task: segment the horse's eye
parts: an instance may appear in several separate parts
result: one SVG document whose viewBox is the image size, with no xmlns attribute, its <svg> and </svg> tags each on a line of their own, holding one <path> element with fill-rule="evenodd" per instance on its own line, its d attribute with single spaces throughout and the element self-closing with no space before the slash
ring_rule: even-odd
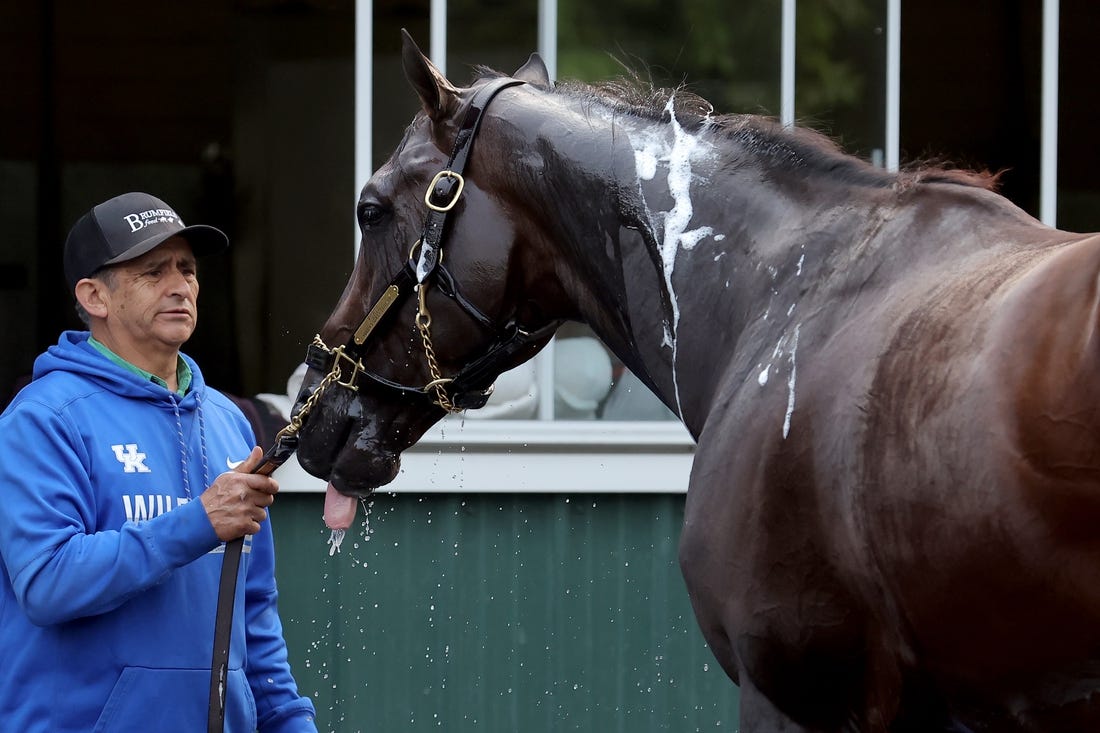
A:
<svg viewBox="0 0 1100 733">
<path fill-rule="evenodd" d="M 357 214 L 359 223 L 362 228 L 374 227 L 380 224 L 384 219 L 388 211 L 377 203 L 369 202 L 361 202 L 358 207 Z"/>
</svg>

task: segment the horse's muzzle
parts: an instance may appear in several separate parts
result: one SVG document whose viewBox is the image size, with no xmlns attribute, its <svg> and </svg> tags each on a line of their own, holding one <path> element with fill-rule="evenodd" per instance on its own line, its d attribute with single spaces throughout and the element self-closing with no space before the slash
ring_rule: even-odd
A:
<svg viewBox="0 0 1100 733">
<path fill-rule="evenodd" d="M 371 494 L 374 490 L 391 482 L 396 478 L 400 467 L 400 456 L 396 452 L 373 450 L 359 450 L 354 448 L 342 450 L 329 478 L 331 484 L 341 493 L 362 498 Z"/>
</svg>

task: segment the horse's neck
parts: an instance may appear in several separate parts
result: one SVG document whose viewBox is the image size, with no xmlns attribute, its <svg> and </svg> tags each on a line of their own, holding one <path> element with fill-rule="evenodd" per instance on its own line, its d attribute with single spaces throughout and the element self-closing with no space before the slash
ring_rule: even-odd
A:
<svg viewBox="0 0 1100 733">
<path fill-rule="evenodd" d="M 569 184 L 554 188 L 574 199 L 554 204 L 569 213 L 556 240 L 573 249 L 568 258 L 583 263 L 577 278 L 582 287 L 576 298 L 583 318 L 617 354 L 677 412 L 716 381 L 724 356 L 706 348 L 719 346 L 713 338 L 683 338 L 684 329 L 722 334 L 719 341 L 732 347 L 744 311 L 742 295 L 752 290 L 746 281 L 763 277 L 745 257 L 759 248 L 781 250 L 783 241 L 822 205 L 762 183 L 758 170 L 729 164 L 731 151 L 721 149 L 707 137 L 690 134 L 677 125 L 621 120 L 616 123 L 610 164 L 607 155 L 576 156 L 562 171 Z M 684 387 L 683 364 L 692 364 L 692 385 Z"/>
</svg>

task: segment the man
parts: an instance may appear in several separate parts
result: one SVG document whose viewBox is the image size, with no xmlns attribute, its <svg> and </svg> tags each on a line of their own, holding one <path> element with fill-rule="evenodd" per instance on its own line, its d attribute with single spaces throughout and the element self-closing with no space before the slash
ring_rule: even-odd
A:
<svg viewBox="0 0 1100 733">
<path fill-rule="evenodd" d="M 96 206 L 73 226 L 65 245 L 64 270 L 90 333 L 69 331 L 35 361 L 33 381 L 19 393 L 0 419 L 0 728 L 23 733 L 73 731 L 199 731 L 206 730 L 215 611 L 224 542 L 245 536 L 232 637 L 226 697 L 226 731 L 316 733 L 313 703 L 299 695 L 289 667 L 276 601 L 273 543 L 266 512 L 279 488 L 273 478 L 249 474 L 262 458 L 247 421 L 224 395 L 206 386 L 197 365 L 179 350 L 195 329 L 198 291 L 196 257 L 226 249 L 227 237 L 213 226 L 185 226 L 171 206 L 146 193 L 128 193 Z"/>
</svg>

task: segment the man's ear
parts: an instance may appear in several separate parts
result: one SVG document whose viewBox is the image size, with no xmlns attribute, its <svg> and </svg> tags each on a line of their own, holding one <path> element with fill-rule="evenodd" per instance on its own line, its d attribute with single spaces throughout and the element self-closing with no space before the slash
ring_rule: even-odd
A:
<svg viewBox="0 0 1100 733">
<path fill-rule="evenodd" d="M 78 302 L 89 315 L 99 318 L 105 318 L 107 314 L 107 303 L 106 298 L 107 286 L 101 279 L 85 278 L 78 281 L 75 287 L 75 296 Z"/>
</svg>

